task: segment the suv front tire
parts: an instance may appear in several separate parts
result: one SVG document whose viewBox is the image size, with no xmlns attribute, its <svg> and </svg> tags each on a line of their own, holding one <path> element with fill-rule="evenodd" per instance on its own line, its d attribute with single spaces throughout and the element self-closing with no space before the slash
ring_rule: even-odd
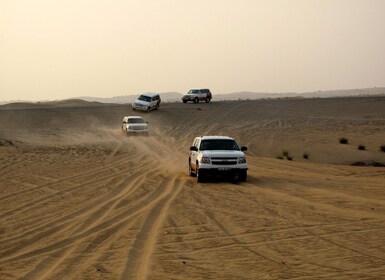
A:
<svg viewBox="0 0 385 280">
<path fill-rule="evenodd" d="M 201 183 L 205 182 L 206 177 L 204 171 L 200 170 L 199 169 L 198 165 L 197 164 L 196 171 L 197 182 Z"/>
<path fill-rule="evenodd" d="M 241 182 L 245 182 L 247 179 L 247 171 L 245 170 L 242 171 L 241 170 L 238 176 L 238 180 Z"/>
<path fill-rule="evenodd" d="M 194 172 L 193 171 L 191 166 L 190 159 L 189 160 L 189 164 L 188 162 L 189 169 L 189 173 L 188 171 L 189 175 L 189 176 L 194 177 L 196 177 L 196 173 Z"/>
</svg>

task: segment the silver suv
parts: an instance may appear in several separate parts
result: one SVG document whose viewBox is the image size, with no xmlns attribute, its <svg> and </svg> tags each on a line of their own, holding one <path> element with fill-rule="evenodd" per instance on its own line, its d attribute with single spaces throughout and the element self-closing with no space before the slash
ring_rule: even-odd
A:
<svg viewBox="0 0 385 280">
<path fill-rule="evenodd" d="M 191 89 L 187 94 L 182 97 L 183 104 L 184 103 L 188 103 L 186 102 L 191 101 L 195 103 L 199 103 L 200 101 L 204 101 L 207 103 L 211 101 L 212 97 L 212 95 L 209 89 Z"/>
<path fill-rule="evenodd" d="M 233 177 L 237 176 L 239 181 L 246 181 L 248 167 L 245 155 L 243 151 L 247 151 L 247 147 L 240 147 L 233 138 L 226 136 L 203 136 L 199 137 L 196 137 L 191 147 L 188 162 L 190 176 L 196 176 L 198 182 L 203 182 L 207 177 L 212 176 L 229 175 Z"/>
<path fill-rule="evenodd" d="M 149 112 L 152 110 L 156 110 L 159 109 L 161 101 L 160 95 L 155 93 L 142 93 L 132 104 L 132 108 L 135 112 L 135 110 L 139 110 Z"/>
</svg>

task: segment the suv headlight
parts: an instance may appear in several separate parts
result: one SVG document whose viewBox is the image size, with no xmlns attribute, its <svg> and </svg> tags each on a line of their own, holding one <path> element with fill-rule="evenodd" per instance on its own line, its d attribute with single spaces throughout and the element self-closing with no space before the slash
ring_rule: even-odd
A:
<svg viewBox="0 0 385 280">
<path fill-rule="evenodd" d="M 238 164 L 242 164 L 247 163 L 246 158 L 244 157 L 239 157 L 238 162 Z"/>
<path fill-rule="evenodd" d="M 201 159 L 201 163 L 210 164 L 211 164 L 211 162 L 210 157 L 202 157 Z"/>
</svg>

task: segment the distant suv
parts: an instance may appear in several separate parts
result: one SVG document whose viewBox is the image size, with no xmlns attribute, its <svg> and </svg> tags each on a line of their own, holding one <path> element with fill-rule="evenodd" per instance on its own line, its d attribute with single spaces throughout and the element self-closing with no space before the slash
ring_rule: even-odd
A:
<svg viewBox="0 0 385 280">
<path fill-rule="evenodd" d="M 239 181 L 246 181 L 248 167 L 245 155 L 243 151 L 247 151 L 247 147 L 240 147 L 233 138 L 225 136 L 203 136 L 199 137 L 196 137 L 190 149 L 190 153 L 188 161 L 189 169 L 189 176 L 196 176 L 198 182 L 203 182 L 207 177 L 211 176 L 224 175 L 237 176 Z"/>
<path fill-rule="evenodd" d="M 192 101 L 195 103 L 199 103 L 199 101 L 204 101 L 207 103 L 211 101 L 212 97 L 212 95 L 209 89 L 191 89 L 187 94 L 182 97 L 182 99 L 183 103 L 187 103 L 188 101 Z"/>
<path fill-rule="evenodd" d="M 123 119 L 121 129 L 129 135 L 148 135 L 149 130 L 147 122 L 141 117 L 139 116 L 125 116 Z"/>
<path fill-rule="evenodd" d="M 132 103 L 132 106 L 133 110 L 140 110 L 144 111 L 149 112 L 152 110 L 156 110 L 159 108 L 161 101 L 159 94 L 153 93 L 145 93 L 141 95 Z"/>
</svg>

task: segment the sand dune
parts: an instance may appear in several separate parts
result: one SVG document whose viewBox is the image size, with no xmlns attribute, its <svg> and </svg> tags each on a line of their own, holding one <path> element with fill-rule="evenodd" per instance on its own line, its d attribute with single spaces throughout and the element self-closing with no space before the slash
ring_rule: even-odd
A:
<svg viewBox="0 0 385 280">
<path fill-rule="evenodd" d="M 379 150 L 385 139 L 385 97 L 361 98 L 239 101 L 204 104 L 163 104 L 160 110 L 149 113 L 138 113 L 149 121 L 151 132 L 149 137 L 128 137 L 120 131 L 120 123 L 124 115 L 134 114 L 129 105 L 81 106 L 58 108 L 0 109 L 0 279 L 382 279 L 385 274 L 385 245 L 383 238 L 385 227 L 385 167 L 364 167 L 350 166 L 354 161 L 385 163 L 385 154 Z M 187 174 L 188 149 L 194 136 L 206 134 L 229 135 L 248 147 L 249 177 L 246 183 L 216 180 L 201 184 Z M 276 159 L 284 150 L 294 157 L 292 161 Z M 349 145 L 340 145 L 338 139 L 343 136 L 349 139 Z M 366 151 L 356 149 L 359 144 L 365 145 Z M 304 151 L 310 155 L 308 161 L 302 157 Z"/>
</svg>

